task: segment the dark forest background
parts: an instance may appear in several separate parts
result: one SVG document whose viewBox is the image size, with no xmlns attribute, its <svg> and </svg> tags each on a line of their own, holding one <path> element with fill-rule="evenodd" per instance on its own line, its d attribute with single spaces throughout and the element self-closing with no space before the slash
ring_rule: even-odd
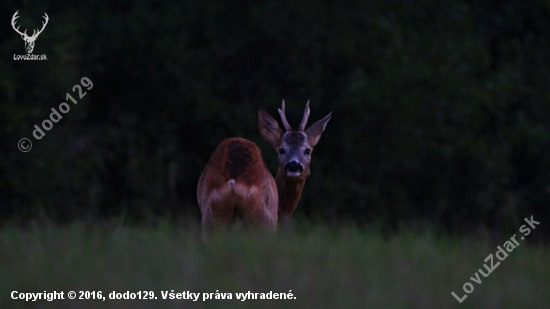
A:
<svg viewBox="0 0 550 309">
<path fill-rule="evenodd" d="M 0 222 L 95 220 L 121 216 L 134 223 L 160 216 L 198 221 L 199 215 L 195 194 L 198 177 L 215 147 L 225 138 L 239 136 L 257 142 L 272 173 L 276 170 L 276 154 L 269 144 L 261 139 L 256 127 L 257 107 L 265 107 L 275 118 L 282 99 L 286 99 L 288 119 L 297 126 L 307 100 L 311 100 L 310 124 L 332 111 L 334 115 L 313 155 L 312 169 L 294 218 L 331 224 L 347 222 L 391 228 L 428 224 L 451 231 L 465 232 L 473 228 L 486 228 L 501 233 L 516 230 L 532 214 L 548 235 L 550 223 L 550 1 L 499 1 L 254 1 L 88 1 L 80 2 L 46 1 L 2 1 L 0 14 Z M 40 141 L 32 137 L 33 127 L 49 117 L 83 76 L 92 79 L 94 86 Z M 37 40 L 33 54 L 46 54 L 48 61 L 15 61 L 13 54 L 26 54 L 22 38 L 11 28 L 10 20 L 18 9 L 20 30 L 40 28 L 44 11 L 49 15 L 49 23 Z M 29 153 L 19 152 L 17 142 L 25 137 L 34 142 Z"/>
</svg>

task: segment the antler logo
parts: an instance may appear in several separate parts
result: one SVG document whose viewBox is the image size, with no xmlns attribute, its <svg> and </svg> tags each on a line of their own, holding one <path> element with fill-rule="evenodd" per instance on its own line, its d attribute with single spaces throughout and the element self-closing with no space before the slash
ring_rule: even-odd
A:
<svg viewBox="0 0 550 309">
<path fill-rule="evenodd" d="M 25 43 L 25 47 L 28 54 L 31 54 L 34 48 L 36 39 L 39 35 L 44 29 L 47 24 L 49 19 L 48 14 L 44 13 L 45 22 L 42 22 L 43 26 L 42 25 L 42 29 L 37 32 L 37 30 L 33 30 L 33 35 L 29 37 L 26 33 L 27 29 L 23 32 L 19 31 L 19 25 L 16 29 L 16 19 L 20 17 L 19 15 L 18 17 L 18 11 L 16 11 L 12 18 L 12 19 L 11 23 L 13 28 L 16 32 L 20 34 Z"/>
</svg>

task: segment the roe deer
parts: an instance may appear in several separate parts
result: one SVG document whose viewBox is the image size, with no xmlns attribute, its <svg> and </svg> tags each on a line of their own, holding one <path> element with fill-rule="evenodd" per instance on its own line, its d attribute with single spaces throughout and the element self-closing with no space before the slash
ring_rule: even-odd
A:
<svg viewBox="0 0 550 309">
<path fill-rule="evenodd" d="M 276 231 L 277 224 L 292 214 L 298 204 L 306 179 L 310 173 L 310 165 L 313 148 L 318 142 L 331 116 L 332 112 L 305 130 L 310 111 L 308 101 L 306 105 L 302 121 L 298 131 L 293 131 L 285 116 L 285 104 L 284 99 L 279 113 L 285 128 L 285 134 L 279 127 L 278 122 L 260 107 L 258 111 L 258 126 L 261 136 L 272 145 L 279 155 L 279 167 L 275 179 L 269 172 L 262 158 L 261 152 L 257 145 L 250 141 L 242 138 L 230 138 L 222 142 L 214 151 L 198 182 L 197 197 L 202 216 L 202 225 L 203 231 L 207 232 L 217 227 L 223 227 L 228 225 L 236 219 L 241 219 L 246 225 L 259 226 Z"/>
</svg>

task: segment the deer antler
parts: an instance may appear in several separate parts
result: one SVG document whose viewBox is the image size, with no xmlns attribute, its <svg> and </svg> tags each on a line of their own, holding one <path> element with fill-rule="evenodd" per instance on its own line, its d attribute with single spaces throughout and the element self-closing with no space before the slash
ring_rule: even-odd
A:
<svg viewBox="0 0 550 309">
<path fill-rule="evenodd" d="M 40 29 L 35 35 L 36 30 L 33 30 L 33 34 L 32 36 L 33 38 L 36 37 L 43 31 L 49 20 L 49 18 L 47 14 L 45 13 L 43 14 L 46 15 L 42 17 L 45 18 L 45 22 L 42 22 L 42 29 Z"/>
<path fill-rule="evenodd" d="M 306 104 L 306 106 L 304 112 L 303 118 L 299 128 L 300 133 L 305 131 L 305 127 L 307 123 L 309 116 L 310 112 L 309 103 L 309 99 Z"/>
<path fill-rule="evenodd" d="M 20 17 L 20 16 L 16 15 L 18 14 L 18 11 L 16 11 L 12 18 L 12 19 L 11 23 L 14 30 L 22 36 L 27 36 L 26 31 L 26 29 L 24 33 L 23 33 L 19 31 L 19 27 L 16 28 L 16 19 Z"/>
<path fill-rule="evenodd" d="M 282 100 L 282 110 L 280 109 L 278 109 L 280 116 L 284 126 L 285 126 L 286 132 L 292 132 L 292 129 L 287 119 L 286 120 L 285 111 L 285 102 L 286 101 Z"/>
</svg>

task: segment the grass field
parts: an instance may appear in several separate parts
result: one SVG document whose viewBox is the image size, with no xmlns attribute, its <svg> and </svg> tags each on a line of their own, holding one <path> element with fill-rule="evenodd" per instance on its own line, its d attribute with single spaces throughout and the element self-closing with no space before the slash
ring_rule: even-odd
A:
<svg viewBox="0 0 550 309">
<path fill-rule="evenodd" d="M 294 232 L 280 233 L 276 236 L 259 233 L 229 232 L 214 236 L 206 243 L 201 242 L 197 231 L 175 227 L 169 224 L 142 228 L 122 227 L 111 229 L 74 224 L 62 227 L 56 225 L 19 228 L 7 227 L 0 231 L 0 308 L 368 308 L 550 308 L 550 250 L 522 243 L 486 278 L 480 275 L 481 285 L 470 280 L 489 254 L 496 252 L 498 243 L 465 238 L 436 237 L 429 233 L 403 233 L 392 236 L 383 236 L 374 231 L 363 231 L 352 228 L 335 230 L 313 227 Z M 65 300 L 29 302 L 11 299 L 11 292 L 50 292 L 65 291 L 65 299 L 68 291 L 101 291 L 106 300 Z M 163 300 L 161 291 L 231 293 L 232 300 L 197 300 Z M 247 292 L 268 293 L 288 293 L 290 289 L 296 299 L 278 300 L 236 300 L 236 293 Z M 121 292 L 153 291 L 157 300 L 109 300 L 108 296 L 112 291 Z M 471 282 L 475 290 L 460 304 L 451 294 L 464 295 L 462 285 Z"/>
</svg>

